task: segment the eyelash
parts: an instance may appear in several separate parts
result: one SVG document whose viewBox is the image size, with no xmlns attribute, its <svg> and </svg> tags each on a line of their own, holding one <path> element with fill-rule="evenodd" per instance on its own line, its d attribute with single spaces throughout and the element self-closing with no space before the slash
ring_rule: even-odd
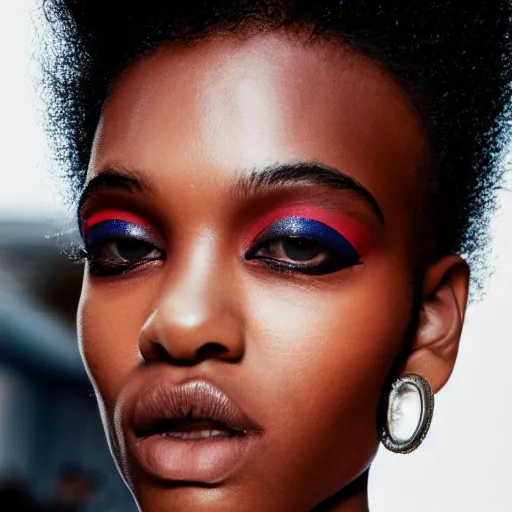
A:
<svg viewBox="0 0 512 512">
<path fill-rule="evenodd" d="M 141 226 L 123 220 L 110 220 L 96 224 L 90 228 L 84 238 L 85 248 L 81 251 L 84 259 L 88 262 L 89 273 L 94 276 L 113 276 L 127 273 L 149 262 L 166 259 L 166 252 L 161 249 L 155 239 Z M 124 247 L 124 250 L 148 249 L 146 255 L 132 261 L 120 254 L 124 251 L 120 248 L 120 243 L 127 243 L 129 247 Z M 110 243 L 110 250 L 117 253 L 118 259 L 101 256 L 101 252 L 107 251 Z M 157 254 L 150 257 L 146 256 L 155 252 Z M 124 262 L 119 262 L 119 259 L 124 259 Z"/>
<path fill-rule="evenodd" d="M 272 270 L 284 273 L 299 273 L 313 275 L 322 275 L 332 273 L 361 263 L 359 255 L 345 237 L 331 227 L 316 220 L 298 217 L 286 217 L 274 223 L 258 235 L 251 248 L 244 253 L 245 260 L 254 260 Z M 73 248 L 67 251 L 69 258 L 76 262 L 88 261 L 88 272 L 94 276 L 114 276 L 128 273 L 149 262 L 166 259 L 166 253 L 143 227 L 121 220 L 102 221 L 91 227 L 84 238 L 84 248 Z M 301 250 L 300 245 L 316 245 L 318 250 L 328 254 L 320 263 L 296 263 L 286 262 L 268 255 L 260 254 L 263 250 L 273 247 L 276 243 L 292 245 L 293 250 L 297 249 L 294 244 Z M 132 244 L 132 249 L 148 249 L 146 256 L 135 260 L 131 262 L 126 258 L 121 262 L 101 257 L 101 252 L 108 248 L 108 243 L 121 259 L 118 242 L 127 242 Z M 147 256 L 156 251 L 155 255 L 148 257 Z"/>
<path fill-rule="evenodd" d="M 360 256 L 347 239 L 337 231 L 324 223 L 311 219 L 299 217 L 285 217 L 274 223 L 263 231 L 256 239 L 255 243 L 245 254 L 245 260 L 257 260 L 267 267 L 273 270 L 288 273 L 300 273 L 312 275 L 323 275 L 335 272 L 348 267 L 361 264 Z M 296 263 L 284 262 L 276 258 L 259 254 L 264 248 L 280 242 L 289 244 L 293 240 L 296 245 L 305 244 L 307 250 L 310 243 L 320 251 L 327 253 L 326 258 L 319 263 Z"/>
</svg>

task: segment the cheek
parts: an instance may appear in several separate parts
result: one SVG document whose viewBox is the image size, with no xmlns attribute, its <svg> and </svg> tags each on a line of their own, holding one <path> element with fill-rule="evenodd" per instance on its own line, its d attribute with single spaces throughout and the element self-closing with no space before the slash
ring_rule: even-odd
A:
<svg viewBox="0 0 512 512">
<path fill-rule="evenodd" d="M 373 275 L 366 271 L 361 275 L 328 290 L 290 285 L 269 288 L 261 285 L 252 288 L 251 325 L 248 330 L 254 342 L 247 359 L 252 361 L 254 374 L 258 373 L 269 416 L 268 423 L 273 425 L 276 437 L 280 438 L 275 444 L 283 449 L 283 454 L 301 476 L 320 467 L 326 467 L 324 475 L 327 487 L 329 477 L 333 488 L 338 488 L 345 476 L 347 480 L 369 465 L 377 447 L 376 410 L 384 380 L 401 347 L 409 319 L 412 296 L 408 282 L 389 272 Z"/>
<path fill-rule="evenodd" d="M 139 362 L 138 337 L 145 319 L 145 310 L 152 293 L 147 283 L 131 283 L 130 286 L 137 286 L 137 293 L 133 293 L 124 286 L 113 284 L 96 286 L 86 277 L 84 281 L 78 311 L 77 323 L 80 347 L 83 360 L 96 391 L 110 411 L 113 405 L 130 374 Z"/>
<path fill-rule="evenodd" d="M 338 287 L 330 285 L 328 290 L 293 284 L 277 286 L 254 285 L 248 290 L 247 297 L 251 303 L 250 330 L 258 357 L 267 357 L 266 366 L 281 367 L 282 380 L 290 379 L 290 384 L 298 385 L 302 382 L 313 390 L 319 386 L 309 386 L 313 382 L 319 385 L 325 377 L 328 384 L 339 381 L 344 391 L 351 382 L 365 382 L 364 389 L 370 390 L 372 382 L 382 380 L 386 375 L 403 342 L 403 337 L 410 318 L 412 297 L 412 290 L 406 280 L 401 281 L 388 274 L 381 275 L 379 283 L 369 272 L 345 283 L 340 283 Z"/>
</svg>

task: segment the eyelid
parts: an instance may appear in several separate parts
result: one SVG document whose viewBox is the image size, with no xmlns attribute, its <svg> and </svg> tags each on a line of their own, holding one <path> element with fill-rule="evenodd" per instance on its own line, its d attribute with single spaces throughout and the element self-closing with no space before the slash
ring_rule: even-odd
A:
<svg viewBox="0 0 512 512">
<path fill-rule="evenodd" d="M 139 225 L 117 220 L 100 222 L 92 226 L 85 236 L 85 245 L 91 247 L 98 243 L 102 244 L 111 241 L 117 241 L 127 239 L 136 240 L 150 244 L 161 250 L 161 245 L 158 240 L 153 237 L 146 229 Z"/>
<path fill-rule="evenodd" d="M 93 213 L 84 219 L 83 228 L 83 233 L 85 237 L 90 229 L 101 223 L 109 221 L 119 221 L 131 224 L 145 230 L 155 241 L 161 239 L 154 230 L 143 217 L 129 211 L 120 209 L 106 208 Z"/>
<path fill-rule="evenodd" d="M 370 248 L 371 240 L 369 233 L 361 224 L 350 217 L 337 211 L 332 211 L 308 205 L 291 205 L 275 209 L 269 212 L 262 217 L 258 218 L 249 228 L 246 235 L 243 240 L 244 250 L 248 250 L 260 236 L 276 222 L 288 217 L 299 217 L 305 219 L 313 220 L 324 224 L 337 232 L 348 241 L 359 255 L 363 254 Z"/>
<path fill-rule="evenodd" d="M 304 238 L 318 243 L 327 248 L 335 251 L 357 253 L 356 249 L 352 245 L 341 233 L 328 225 L 316 220 L 303 218 L 304 217 L 285 217 L 273 223 L 259 235 L 254 243 L 254 249 L 266 244 L 270 241 L 282 238 L 293 237 Z"/>
</svg>

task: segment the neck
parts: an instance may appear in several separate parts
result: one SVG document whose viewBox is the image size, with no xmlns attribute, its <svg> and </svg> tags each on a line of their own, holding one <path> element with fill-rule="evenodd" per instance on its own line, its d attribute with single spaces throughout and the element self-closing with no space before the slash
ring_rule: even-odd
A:
<svg viewBox="0 0 512 512">
<path fill-rule="evenodd" d="M 353 482 L 336 493 L 315 507 L 311 512 L 369 512 L 368 503 L 367 485 L 368 481 L 368 470 L 355 479 Z"/>
</svg>

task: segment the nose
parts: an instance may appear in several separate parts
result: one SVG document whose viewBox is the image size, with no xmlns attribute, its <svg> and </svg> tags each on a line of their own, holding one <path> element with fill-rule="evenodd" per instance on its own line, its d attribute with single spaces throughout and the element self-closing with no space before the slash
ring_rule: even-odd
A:
<svg viewBox="0 0 512 512">
<path fill-rule="evenodd" d="M 237 313 L 240 305 L 236 303 L 238 295 L 231 284 L 237 279 L 229 279 L 225 266 L 206 263 L 207 257 L 203 256 L 188 261 L 186 270 L 168 279 L 160 295 L 153 311 L 145 323 L 139 335 L 139 351 L 145 362 L 164 361 L 177 365 L 188 366 L 212 359 L 236 362 L 243 357 L 245 348 L 242 317 Z"/>
</svg>

